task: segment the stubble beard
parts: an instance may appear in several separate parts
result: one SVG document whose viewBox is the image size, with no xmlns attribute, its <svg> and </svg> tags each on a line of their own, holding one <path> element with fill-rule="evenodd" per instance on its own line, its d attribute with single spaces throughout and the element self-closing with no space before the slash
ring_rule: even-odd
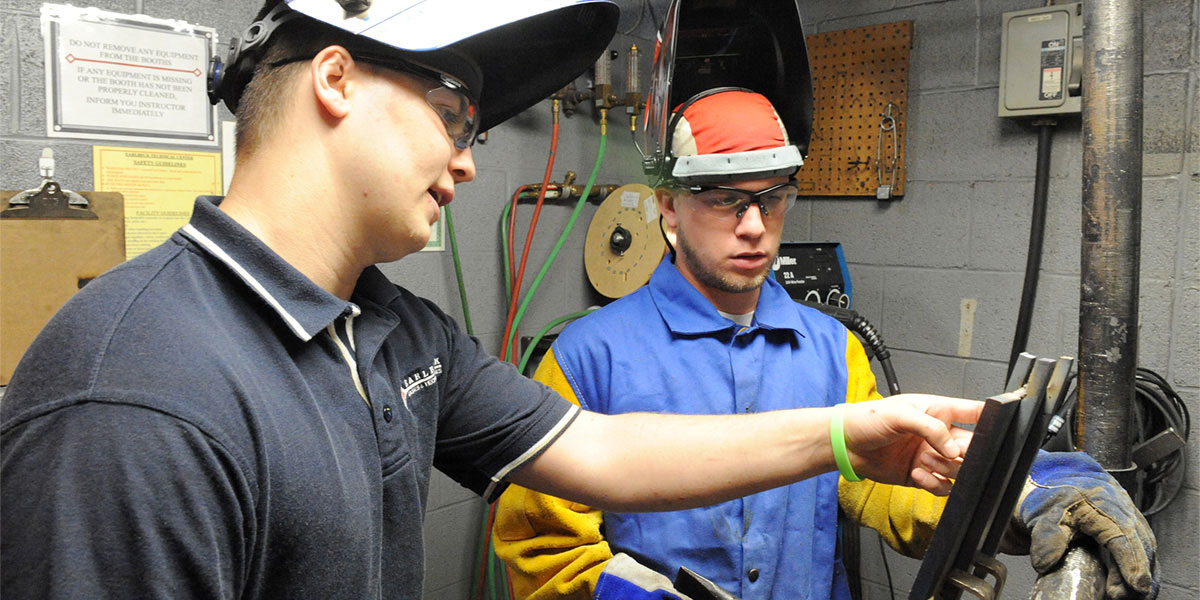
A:
<svg viewBox="0 0 1200 600">
<path fill-rule="evenodd" d="M 747 293 L 758 289 L 763 285 L 771 265 L 774 263 L 774 256 L 770 257 L 761 273 L 748 278 L 720 272 L 701 262 L 699 255 L 695 250 L 695 246 L 691 245 L 681 230 L 677 229 L 675 233 L 678 247 L 677 255 L 681 256 L 688 269 L 695 278 L 704 285 L 713 289 L 728 293 Z"/>
</svg>

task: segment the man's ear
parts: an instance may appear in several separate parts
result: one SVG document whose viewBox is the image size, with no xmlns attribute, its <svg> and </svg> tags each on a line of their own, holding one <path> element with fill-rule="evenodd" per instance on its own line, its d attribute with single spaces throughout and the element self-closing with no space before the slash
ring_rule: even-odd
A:
<svg viewBox="0 0 1200 600">
<path fill-rule="evenodd" d="M 350 72 L 358 68 L 348 50 L 338 45 L 331 45 L 318 52 L 310 64 L 314 95 L 317 102 L 329 116 L 338 119 L 345 117 L 349 111 L 349 98 Z"/>
<path fill-rule="evenodd" d="M 660 213 L 662 217 L 662 223 L 663 235 L 671 246 L 676 246 L 676 231 L 678 224 L 678 218 L 676 202 L 676 195 L 669 189 L 660 187 L 655 189 L 655 193 Z"/>
</svg>

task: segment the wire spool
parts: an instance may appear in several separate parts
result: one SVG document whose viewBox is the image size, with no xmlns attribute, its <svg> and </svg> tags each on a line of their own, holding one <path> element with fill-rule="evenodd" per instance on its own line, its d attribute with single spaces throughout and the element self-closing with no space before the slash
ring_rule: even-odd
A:
<svg viewBox="0 0 1200 600">
<path fill-rule="evenodd" d="M 590 223 L 587 233 L 584 252 L 586 273 L 593 287 L 601 294 L 610 298 L 619 298 L 646 284 L 665 252 L 665 244 L 658 226 L 659 209 L 652 188 L 642 184 L 629 184 L 616 189 L 601 203 Z"/>
</svg>

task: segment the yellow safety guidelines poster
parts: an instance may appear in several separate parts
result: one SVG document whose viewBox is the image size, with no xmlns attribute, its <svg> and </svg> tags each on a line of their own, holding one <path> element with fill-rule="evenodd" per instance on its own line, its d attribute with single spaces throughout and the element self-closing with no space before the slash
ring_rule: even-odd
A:
<svg viewBox="0 0 1200 600">
<path fill-rule="evenodd" d="M 222 156 L 219 152 L 198 152 L 102 146 L 93 146 L 94 187 L 96 191 L 110 191 L 123 193 L 125 200 L 125 237 L 126 259 L 131 259 L 161 243 L 189 221 L 196 196 L 202 195 L 223 195 Z"/>
</svg>

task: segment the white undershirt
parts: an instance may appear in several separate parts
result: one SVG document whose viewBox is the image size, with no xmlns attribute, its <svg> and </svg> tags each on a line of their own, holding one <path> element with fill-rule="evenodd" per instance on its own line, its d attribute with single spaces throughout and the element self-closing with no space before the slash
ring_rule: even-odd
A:
<svg viewBox="0 0 1200 600">
<path fill-rule="evenodd" d="M 731 314 L 718 310 L 718 313 L 722 316 L 730 320 L 743 327 L 749 327 L 753 323 L 754 311 L 744 314 Z"/>
</svg>

